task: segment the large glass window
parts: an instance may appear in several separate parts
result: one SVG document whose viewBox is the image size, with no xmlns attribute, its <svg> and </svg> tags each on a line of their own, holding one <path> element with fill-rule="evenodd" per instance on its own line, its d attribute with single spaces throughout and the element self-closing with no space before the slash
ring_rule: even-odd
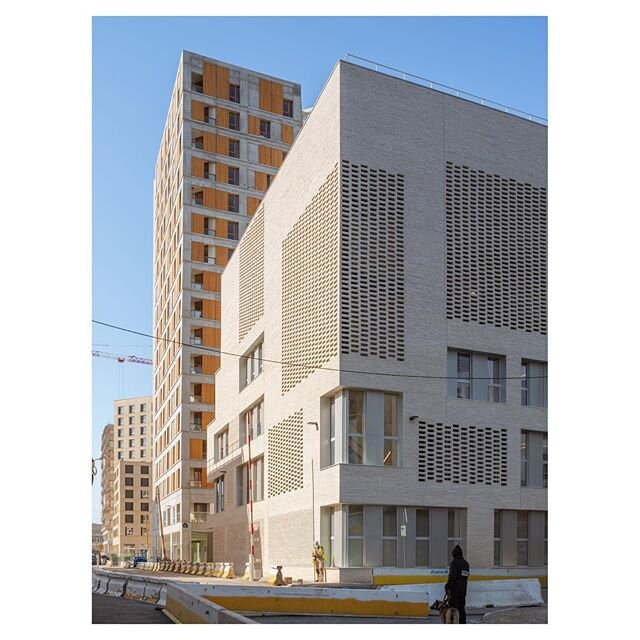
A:
<svg viewBox="0 0 640 640">
<path fill-rule="evenodd" d="M 488 380 L 487 393 L 487 398 L 489 402 L 500 402 L 500 388 L 501 383 L 500 376 L 500 359 L 496 357 L 487 357 L 487 376 Z"/>
<path fill-rule="evenodd" d="M 348 508 L 348 563 L 349 567 L 363 567 L 363 542 L 364 538 L 363 531 L 363 506 L 350 505 Z"/>
<path fill-rule="evenodd" d="M 218 513 L 224 511 L 224 475 L 216 480 L 214 485 L 215 497 L 215 512 Z"/>
<path fill-rule="evenodd" d="M 252 461 L 252 478 L 253 500 L 255 502 L 263 501 L 264 495 L 264 459 L 262 456 Z"/>
<path fill-rule="evenodd" d="M 521 368 L 521 404 L 525 406 L 529 404 L 528 384 L 529 378 L 529 369 L 527 361 L 522 361 Z"/>
<path fill-rule="evenodd" d="M 451 557 L 451 552 L 456 545 L 462 546 L 462 536 L 461 515 L 459 510 L 455 509 L 448 509 L 448 557 Z"/>
<path fill-rule="evenodd" d="M 543 473 L 543 487 L 546 488 L 548 487 L 548 435 L 545 433 L 543 436 L 542 451 Z"/>
<path fill-rule="evenodd" d="M 383 465 L 398 465 L 398 440 L 397 417 L 397 396 L 390 394 L 384 394 L 384 444 Z"/>
<path fill-rule="evenodd" d="M 517 532 L 516 536 L 517 552 L 517 566 L 528 566 L 528 549 L 529 527 L 529 515 L 528 511 L 517 511 Z"/>
<path fill-rule="evenodd" d="M 471 399 L 471 355 L 468 353 L 457 352 L 457 391 L 456 396 L 460 398 Z"/>
<path fill-rule="evenodd" d="M 383 507 L 383 566 L 397 566 L 397 507 Z"/>
<path fill-rule="evenodd" d="M 501 524 L 502 512 L 499 510 L 495 510 L 494 513 L 494 566 L 501 566 Z"/>
<path fill-rule="evenodd" d="M 336 435 L 335 412 L 335 397 L 330 398 L 329 425 L 329 464 L 332 465 L 335 463 L 335 449 Z"/>
<path fill-rule="evenodd" d="M 349 418 L 348 422 L 349 456 L 349 463 L 363 464 L 364 459 L 364 409 L 365 405 L 364 396 L 364 392 L 361 391 L 349 390 Z"/>
<path fill-rule="evenodd" d="M 429 522 L 429 510 L 425 508 L 416 508 L 416 566 L 429 566 L 430 557 Z"/>
<path fill-rule="evenodd" d="M 527 486 L 528 460 L 528 432 L 522 430 L 521 435 L 521 442 L 520 446 L 521 456 L 521 486 Z"/>
</svg>

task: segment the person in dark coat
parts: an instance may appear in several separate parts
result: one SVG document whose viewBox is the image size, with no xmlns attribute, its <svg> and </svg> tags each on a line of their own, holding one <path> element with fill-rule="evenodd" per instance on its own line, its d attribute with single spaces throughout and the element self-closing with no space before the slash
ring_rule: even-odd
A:
<svg viewBox="0 0 640 640">
<path fill-rule="evenodd" d="M 466 624 L 466 619 L 465 604 L 468 578 L 470 574 L 469 565 L 463 556 L 463 552 L 460 546 L 456 545 L 452 551 L 453 560 L 450 564 L 448 578 L 445 586 L 445 590 L 449 597 L 449 602 L 450 606 L 455 607 L 459 612 L 459 620 L 460 624 Z"/>
</svg>

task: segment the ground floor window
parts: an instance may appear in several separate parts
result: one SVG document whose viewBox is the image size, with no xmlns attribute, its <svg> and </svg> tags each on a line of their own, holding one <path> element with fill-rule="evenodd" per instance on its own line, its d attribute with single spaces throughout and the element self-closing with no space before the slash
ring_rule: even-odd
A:
<svg viewBox="0 0 640 640">
<path fill-rule="evenodd" d="M 383 529 L 382 533 L 383 553 L 383 566 L 397 566 L 397 548 L 398 544 L 397 523 L 397 507 L 383 507 Z"/>
<path fill-rule="evenodd" d="M 494 566 L 505 566 L 538 567 L 547 566 L 547 513 L 543 511 L 509 510 L 494 510 L 494 534 L 493 538 L 494 550 Z"/>
<path fill-rule="evenodd" d="M 348 508 L 348 566 L 351 567 L 363 567 L 364 536 L 363 506 L 350 505 Z"/>
<path fill-rule="evenodd" d="M 429 510 L 424 508 L 416 508 L 416 555 L 415 562 L 416 566 L 429 566 L 429 560 L 430 556 L 429 551 Z"/>
</svg>

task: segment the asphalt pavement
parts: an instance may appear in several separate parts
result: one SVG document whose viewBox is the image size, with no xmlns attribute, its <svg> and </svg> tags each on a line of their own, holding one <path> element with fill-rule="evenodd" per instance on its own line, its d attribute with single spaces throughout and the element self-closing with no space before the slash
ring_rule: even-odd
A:
<svg viewBox="0 0 640 640">
<path fill-rule="evenodd" d="M 156 609 L 156 605 L 149 603 L 118 597 L 97 594 L 92 593 L 92 624 L 172 624 L 171 620 L 160 610 Z"/>
</svg>

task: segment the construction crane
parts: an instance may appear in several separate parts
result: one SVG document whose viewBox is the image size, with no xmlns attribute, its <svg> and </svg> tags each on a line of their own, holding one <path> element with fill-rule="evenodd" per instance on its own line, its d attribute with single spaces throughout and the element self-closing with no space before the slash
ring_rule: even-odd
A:
<svg viewBox="0 0 640 640">
<path fill-rule="evenodd" d="M 102 351 L 92 350 L 92 356 L 97 357 L 101 357 L 113 359 L 117 360 L 120 363 L 129 362 L 148 365 L 152 365 L 153 363 L 152 359 L 142 357 L 133 355 L 127 356 L 123 356 Z"/>
</svg>

